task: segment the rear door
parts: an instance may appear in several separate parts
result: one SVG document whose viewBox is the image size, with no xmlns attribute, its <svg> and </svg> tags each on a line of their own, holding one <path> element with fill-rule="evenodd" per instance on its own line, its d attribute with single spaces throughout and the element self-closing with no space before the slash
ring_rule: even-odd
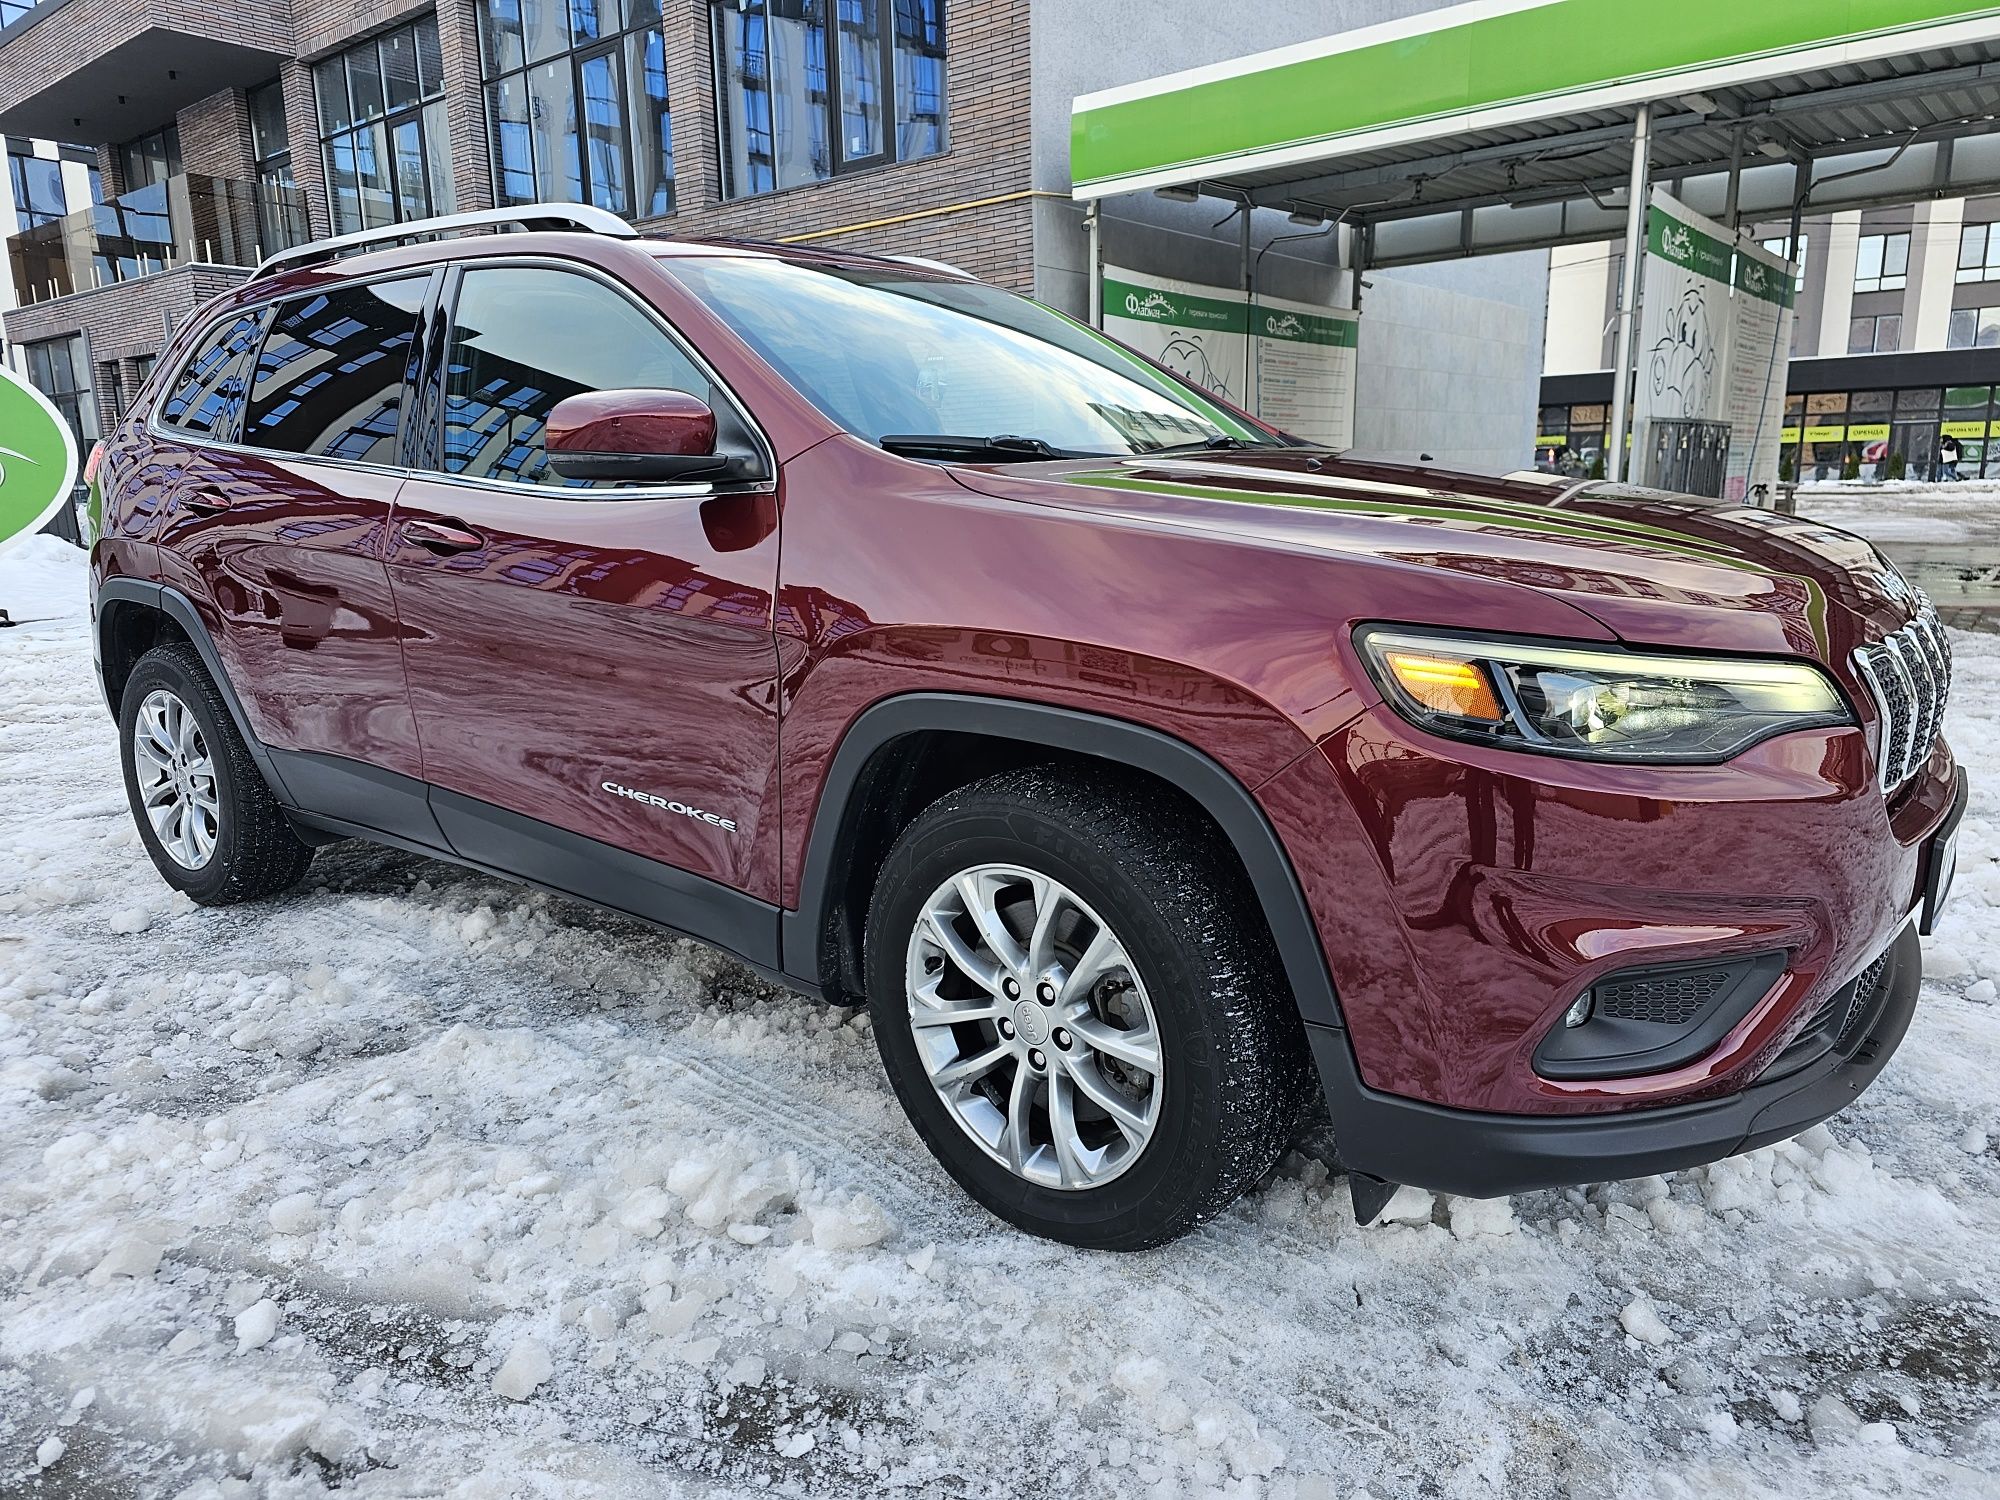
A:
<svg viewBox="0 0 2000 1500">
<path fill-rule="evenodd" d="M 541 435 L 553 406 L 572 393 L 630 387 L 690 390 L 715 406 L 725 443 L 753 448 L 773 476 L 768 449 L 727 394 L 658 312 L 606 275 L 558 261 L 476 262 L 450 273 L 429 399 L 439 408 L 429 472 L 413 473 L 398 499 L 388 565 L 404 633 L 407 674 L 436 816 L 459 853 L 707 935 L 743 953 L 771 938 L 731 933 L 730 920 L 756 917 L 706 881 L 769 901 L 776 899 L 777 654 L 772 617 L 778 558 L 777 495 L 773 481 L 642 487 L 564 482 L 548 468 Z M 602 859 L 605 844 L 700 877 L 648 895 L 655 872 Z M 682 910 L 661 910 L 653 895 L 669 896 Z"/>
<path fill-rule="evenodd" d="M 305 807 L 391 831 L 423 835 L 429 817 L 420 785 L 421 763 L 403 672 L 384 559 L 392 501 L 402 481 L 404 399 L 436 273 L 422 272 L 334 285 L 260 310 L 261 339 L 230 440 L 206 445 L 175 493 L 175 509 L 160 539 L 213 609 L 217 649 L 259 737 L 276 751 L 286 789 Z M 381 770 L 411 778 L 401 788 Z"/>
</svg>

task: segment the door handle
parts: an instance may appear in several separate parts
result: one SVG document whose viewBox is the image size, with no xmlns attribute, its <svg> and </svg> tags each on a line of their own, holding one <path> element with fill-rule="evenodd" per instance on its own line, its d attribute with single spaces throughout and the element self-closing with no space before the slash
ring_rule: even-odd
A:
<svg viewBox="0 0 2000 1500">
<path fill-rule="evenodd" d="M 460 522 L 448 519 L 434 520 L 410 519 L 401 524 L 401 534 L 405 539 L 438 555 L 448 555 L 475 550 L 485 546 L 485 537 Z"/>
<path fill-rule="evenodd" d="M 189 510 L 202 515 L 216 515 L 231 509 L 234 502 L 227 496 L 218 491 L 204 487 L 191 490 L 184 494 L 183 501 Z"/>
</svg>

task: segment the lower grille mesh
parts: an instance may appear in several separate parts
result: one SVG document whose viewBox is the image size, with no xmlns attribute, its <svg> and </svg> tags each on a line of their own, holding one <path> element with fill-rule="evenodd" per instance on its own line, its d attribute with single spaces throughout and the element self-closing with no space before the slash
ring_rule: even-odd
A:
<svg viewBox="0 0 2000 1500">
<path fill-rule="evenodd" d="M 1718 968 L 1652 978 L 1615 981 L 1597 986 L 1597 1011 L 1608 1018 L 1680 1026 L 1691 1022 L 1735 977 L 1732 970 Z"/>
</svg>

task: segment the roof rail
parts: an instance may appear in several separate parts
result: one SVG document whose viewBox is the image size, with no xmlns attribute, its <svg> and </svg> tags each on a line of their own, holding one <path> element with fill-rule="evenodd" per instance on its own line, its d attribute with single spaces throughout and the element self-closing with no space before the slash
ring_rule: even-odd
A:
<svg viewBox="0 0 2000 1500">
<path fill-rule="evenodd" d="M 960 267 L 940 259 L 912 254 L 891 254 L 882 258 L 920 268 L 948 274 L 960 279 L 977 280 L 976 276 Z"/>
<path fill-rule="evenodd" d="M 476 228 L 515 226 L 525 229 L 542 228 L 586 232 L 627 239 L 638 238 L 638 232 L 622 218 L 589 204 L 538 203 L 464 212 L 394 224 L 305 243 L 267 256 L 251 273 L 250 282 L 284 271 L 332 260 L 350 252 L 383 247 L 426 236 Z"/>
</svg>

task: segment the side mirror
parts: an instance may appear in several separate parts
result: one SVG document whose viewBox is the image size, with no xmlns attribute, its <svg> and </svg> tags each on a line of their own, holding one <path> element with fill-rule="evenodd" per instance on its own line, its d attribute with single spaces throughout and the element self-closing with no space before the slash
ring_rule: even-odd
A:
<svg viewBox="0 0 2000 1500">
<path fill-rule="evenodd" d="M 729 467 L 729 458 L 716 454 L 717 418 L 707 403 L 688 392 L 662 389 L 617 389 L 573 395 L 557 403 L 550 415 L 543 435 L 549 466 L 564 479 L 669 482 L 719 472 Z"/>
</svg>

